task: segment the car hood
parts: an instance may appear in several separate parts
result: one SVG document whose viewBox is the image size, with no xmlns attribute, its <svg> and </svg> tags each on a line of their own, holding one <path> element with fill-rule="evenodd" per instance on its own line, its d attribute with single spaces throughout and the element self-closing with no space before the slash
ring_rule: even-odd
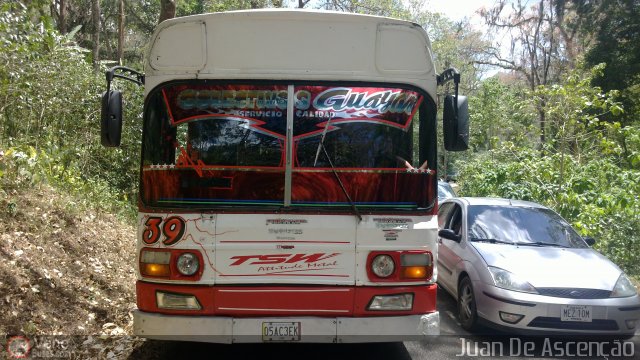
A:
<svg viewBox="0 0 640 360">
<path fill-rule="evenodd" d="M 488 265 L 501 268 L 515 274 L 535 287 L 552 287 L 612 290 L 621 273 L 620 269 L 604 256 L 589 248 L 579 249 L 548 247 L 541 247 L 519 246 L 501 244 L 479 243 L 472 243 Z"/>
</svg>

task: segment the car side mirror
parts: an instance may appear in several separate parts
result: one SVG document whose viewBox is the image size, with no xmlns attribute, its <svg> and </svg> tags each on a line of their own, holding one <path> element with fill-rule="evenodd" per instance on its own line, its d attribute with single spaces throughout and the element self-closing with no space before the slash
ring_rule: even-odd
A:
<svg viewBox="0 0 640 360">
<path fill-rule="evenodd" d="M 444 100 L 443 119 L 443 126 L 444 146 L 447 151 L 463 151 L 468 149 L 469 137 L 469 122 L 468 101 L 466 96 L 459 96 L 447 95 Z"/>
<path fill-rule="evenodd" d="M 461 240 L 461 235 L 457 235 L 453 230 L 449 229 L 442 229 L 438 231 L 438 235 L 439 237 L 458 242 L 462 241 Z"/>
<path fill-rule="evenodd" d="M 596 243 L 596 240 L 594 238 L 590 237 L 585 237 L 584 239 L 587 244 L 587 245 L 592 246 Z"/>
<path fill-rule="evenodd" d="M 115 90 L 111 90 L 103 93 L 102 98 L 101 125 L 101 142 L 104 147 L 116 147 L 120 146 L 122 129 L 122 92 Z"/>
</svg>

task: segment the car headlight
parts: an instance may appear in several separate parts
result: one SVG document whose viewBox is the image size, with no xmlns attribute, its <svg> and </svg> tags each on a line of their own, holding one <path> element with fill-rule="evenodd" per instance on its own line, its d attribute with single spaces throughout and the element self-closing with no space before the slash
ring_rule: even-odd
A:
<svg viewBox="0 0 640 360">
<path fill-rule="evenodd" d="M 538 294 L 537 290 L 530 284 L 526 281 L 522 280 L 512 273 L 503 269 L 489 266 L 488 268 L 492 276 L 495 286 L 509 290 Z"/>
<path fill-rule="evenodd" d="M 611 293 L 610 297 L 616 298 L 621 297 L 628 297 L 633 296 L 637 294 L 636 288 L 635 287 L 623 272 L 619 277 Z"/>
</svg>

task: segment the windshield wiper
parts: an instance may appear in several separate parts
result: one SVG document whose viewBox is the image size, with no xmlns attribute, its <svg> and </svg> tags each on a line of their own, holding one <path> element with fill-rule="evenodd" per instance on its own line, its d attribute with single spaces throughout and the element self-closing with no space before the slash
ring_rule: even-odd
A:
<svg viewBox="0 0 640 360">
<path fill-rule="evenodd" d="M 330 125 L 331 120 L 330 116 L 323 130 L 319 144 L 317 149 L 313 166 L 316 167 L 319 155 L 321 150 L 324 146 L 323 144 Z M 328 157 L 329 162 L 331 162 L 329 158 Z"/>
<path fill-rule="evenodd" d="M 480 242 L 499 243 L 506 244 L 515 245 L 515 242 L 507 240 L 503 240 L 494 238 L 470 238 L 470 241 L 473 242 Z"/>
<path fill-rule="evenodd" d="M 336 179 L 346 198 L 358 220 L 358 223 L 362 221 L 362 217 L 343 184 L 339 175 L 338 174 L 324 145 L 325 136 L 328 130 L 327 130 L 330 124 L 331 118 L 329 118 L 326 125 L 319 143 L 314 164 L 315 168 L 319 154 L 321 149 L 322 150 L 331 168 Z"/>
<path fill-rule="evenodd" d="M 516 245 L 522 246 L 526 246 L 551 247 L 556 247 L 567 248 L 567 246 L 562 245 L 558 244 L 542 242 L 517 242 Z"/>
</svg>

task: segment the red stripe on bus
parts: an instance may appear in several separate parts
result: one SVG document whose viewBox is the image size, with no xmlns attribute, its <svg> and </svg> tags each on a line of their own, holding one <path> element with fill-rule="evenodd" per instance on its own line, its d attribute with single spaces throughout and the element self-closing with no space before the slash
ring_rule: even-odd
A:
<svg viewBox="0 0 640 360">
<path fill-rule="evenodd" d="M 436 312 L 436 297 L 437 285 L 401 286 L 386 286 L 382 287 L 364 286 L 224 286 L 198 285 L 158 284 L 138 281 L 136 285 L 137 301 L 138 308 L 142 311 L 164 314 L 214 316 L 235 316 L 239 317 L 256 316 L 317 316 L 321 317 L 350 316 L 359 317 L 412 315 Z M 406 311 L 367 311 L 367 307 L 374 296 L 394 295 L 408 293 L 414 294 L 413 309 Z M 158 309 L 155 295 L 157 291 L 195 296 L 202 310 L 178 310 Z"/>
</svg>

